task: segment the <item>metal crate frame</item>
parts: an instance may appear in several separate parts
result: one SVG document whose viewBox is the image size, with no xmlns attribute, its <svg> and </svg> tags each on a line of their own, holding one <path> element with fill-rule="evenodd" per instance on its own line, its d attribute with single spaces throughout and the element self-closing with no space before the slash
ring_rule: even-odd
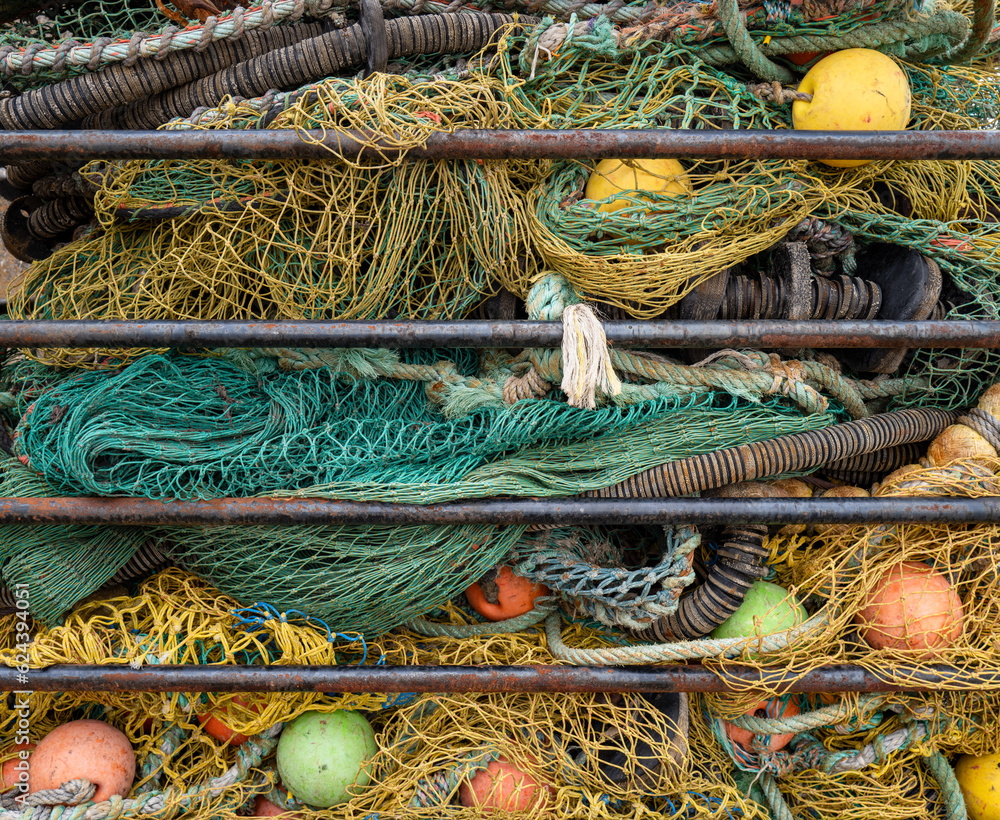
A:
<svg viewBox="0 0 1000 820">
<path fill-rule="evenodd" d="M 897 666 L 878 673 L 848 663 L 813 670 L 732 668 L 723 673 L 694 663 L 653 667 L 355 667 L 117 666 L 61 665 L 31 671 L 31 688 L 36 691 L 272 692 L 277 691 L 387 692 L 728 692 L 758 684 L 786 692 L 875 692 L 1000 687 L 1000 670 L 973 675 L 954 665 Z M 0 524 L 87 523 L 202 525 L 328 523 L 620 523 L 855 522 L 1000 522 L 1000 498 L 931 500 L 927 499 L 549 499 L 493 500 L 420 506 L 299 499 L 218 499 L 201 502 L 161 502 L 144 499 L 52 498 L 0 498 Z M 405 151 L 405 159 L 605 158 L 1000 159 L 1000 131 L 874 132 L 710 131 L 575 129 L 560 131 L 461 131 L 430 136 L 424 146 Z M 0 321 L 0 345 L 11 347 L 194 347 L 223 346 L 558 347 L 563 333 L 559 322 L 514 321 L 398 322 L 160 322 Z M 329 159 L 365 156 L 363 135 L 302 132 L 257 131 L 55 131 L 0 133 L 0 163 L 36 159 Z M 771 321 L 605 322 L 608 340 L 617 345 L 652 347 L 1000 347 L 1000 322 Z M 20 689 L 16 668 L 0 667 L 0 690 Z M 399 152 L 385 147 L 382 156 Z"/>
</svg>

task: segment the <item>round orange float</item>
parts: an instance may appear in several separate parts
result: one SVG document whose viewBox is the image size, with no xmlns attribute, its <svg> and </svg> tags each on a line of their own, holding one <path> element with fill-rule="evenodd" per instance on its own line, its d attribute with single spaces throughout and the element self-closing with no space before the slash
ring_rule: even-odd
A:
<svg viewBox="0 0 1000 820">
<path fill-rule="evenodd" d="M 488 767 L 460 785 L 459 798 L 464 807 L 475 807 L 483 811 L 538 811 L 544 809 L 555 795 L 554 788 L 541 782 L 502 757 L 488 763 Z"/>
<path fill-rule="evenodd" d="M 782 705 L 781 699 L 771 699 L 757 704 L 747 715 L 763 718 L 792 717 L 799 714 L 801 710 L 793 698 Z M 754 733 L 748 730 L 734 725 L 728 721 L 724 721 L 726 733 L 731 741 L 750 752 Z M 771 735 L 768 741 L 768 749 L 773 752 L 784 748 L 795 736 L 795 732 L 783 734 Z"/>
<path fill-rule="evenodd" d="M 131 788 L 135 773 L 135 754 L 126 736 L 116 728 L 98 720 L 77 720 L 58 726 L 41 739 L 31 756 L 30 765 L 29 793 L 58 788 L 69 781 L 77 779 L 86 779 L 95 785 L 96 791 L 93 800 L 97 802 L 105 801 L 115 795 L 126 796 Z"/>
<path fill-rule="evenodd" d="M 237 732 L 218 717 L 228 715 L 228 707 L 223 705 L 213 707 L 210 712 L 196 715 L 198 722 L 206 733 L 219 742 L 229 745 L 238 746 L 244 743 L 249 739 L 248 735 Z M 248 704 L 243 698 L 237 696 L 232 699 L 233 703 L 246 708 L 253 713 L 259 713 L 259 706 Z"/>
<path fill-rule="evenodd" d="M 964 615 L 961 599 L 946 578 L 924 563 L 906 561 L 892 565 L 884 571 L 865 601 L 862 609 L 856 617 L 856 621 L 862 628 L 862 637 L 871 647 L 902 649 L 918 653 L 918 657 L 933 657 L 936 650 L 950 646 L 962 635 Z"/>
<path fill-rule="evenodd" d="M 0 768 L 0 792 L 6 791 L 17 785 L 23 779 L 26 783 L 29 770 L 30 752 L 36 748 L 36 743 L 19 743 L 5 749 L 2 756 L 9 754 L 17 755 L 5 760 Z"/>
<path fill-rule="evenodd" d="M 509 566 L 504 565 L 492 571 L 468 588 L 464 593 L 471 607 L 490 621 L 501 621 L 527 613 L 533 609 L 537 598 L 547 595 L 549 591 L 545 586 L 515 575 Z"/>
</svg>

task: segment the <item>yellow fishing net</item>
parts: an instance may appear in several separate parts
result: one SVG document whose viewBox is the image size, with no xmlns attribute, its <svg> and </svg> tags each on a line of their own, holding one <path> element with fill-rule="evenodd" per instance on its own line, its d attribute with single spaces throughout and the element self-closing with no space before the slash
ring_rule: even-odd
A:
<svg viewBox="0 0 1000 820">
<path fill-rule="evenodd" d="M 546 814 L 562 818 L 621 817 L 767 817 L 768 798 L 757 782 L 764 777 L 737 769 L 720 739 L 727 731 L 720 721 L 752 709 L 765 693 L 757 690 L 744 696 L 694 696 L 676 716 L 640 695 L 566 694 L 465 694 L 405 695 L 294 693 L 223 695 L 136 693 L 31 693 L 32 740 L 70 719 L 102 719 L 126 732 L 140 763 L 132 797 L 150 790 L 164 794 L 168 810 L 194 817 L 234 817 L 259 794 L 287 801 L 274 770 L 273 743 L 239 780 L 211 793 L 208 786 L 238 763 L 241 752 L 210 737 L 199 719 L 213 716 L 235 731 L 250 736 L 309 711 L 362 710 L 374 727 L 379 751 L 369 764 L 374 780 L 346 805 L 315 812 L 290 803 L 305 816 L 363 818 L 379 811 L 400 817 L 480 816 L 455 799 L 460 783 L 498 755 L 555 790 Z M 534 632 L 461 639 L 425 638 L 401 631 L 367 643 L 355 635 L 329 635 L 318 621 L 304 622 L 292 613 L 262 618 L 180 570 L 167 570 L 144 582 L 136 596 L 120 595 L 81 603 L 63 626 L 40 632 L 28 649 L 31 667 L 70 662 L 142 665 L 183 663 L 360 664 L 503 664 L 558 663 Z M 995 747 L 1000 699 L 992 693 L 926 695 L 893 695 L 874 703 L 857 695 L 832 699 L 841 722 L 812 731 L 827 755 L 853 755 L 932 710 L 948 718 L 939 728 L 896 751 L 888 746 L 880 757 L 857 771 L 825 772 L 813 767 L 785 772 L 776 782 L 795 814 L 851 806 L 850 817 L 871 817 L 881 801 L 893 802 L 899 817 L 934 816 L 937 783 L 921 769 L 922 754 L 972 752 Z M 576 622 L 564 636 L 581 646 L 599 646 L 603 641 L 595 630 Z M 13 663 L 15 651 L 13 623 L 7 620 L 0 662 Z M 803 714 L 828 705 L 823 701 L 797 696 Z M 16 713 L 0 718 L 0 737 L 12 736 Z M 449 620 L 462 620 L 454 609 Z"/>
<path fill-rule="evenodd" d="M 95 319 L 460 318 L 502 287 L 523 298 L 537 273 L 547 267 L 564 275 L 585 297 L 645 319 L 661 314 L 707 276 L 745 261 L 780 242 L 808 216 L 840 223 L 863 238 L 906 244 L 937 260 L 950 276 L 973 267 L 985 284 L 972 296 L 990 316 L 999 311 L 1000 293 L 988 264 L 998 250 L 998 232 L 991 224 L 998 173 L 991 162 L 876 163 L 844 171 L 802 161 L 685 161 L 690 194 L 627 196 L 628 206 L 607 214 L 583 196 L 596 163 L 587 161 L 407 162 L 394 151 L 421 145 L 433 134 L 469 128 L 641 128 L 750 129 L 790 127 L 790 107 L 761 100 L 751 86 L 699 62 L 684 48 L 652 42 L 633 49 L 588 46 L 582 38 L 540 55 L 524 49 L 524 36 L 508 34 L 494 53 L 472 60 L 460 71 L 330 79 L 283 96 L 280 103 L 228 102 L 172 128 L 318 129 L 330 133 L 364 130 L 371 136 L 364 159 L 322 162 L 200 161 L 138 161 L 92 164 L 82 174 L 96 185 L 97 229 L 30 267 L 9 306 L 13 318 Z M 905 66 L 913 87 L 913 128 L 978 128 L 988 120 L 1000 86 L 989 65 L 960 67 Z M 48 350 L 38 356 L 53 365 L 101 365 L 108 352 Z"/>
</svg>

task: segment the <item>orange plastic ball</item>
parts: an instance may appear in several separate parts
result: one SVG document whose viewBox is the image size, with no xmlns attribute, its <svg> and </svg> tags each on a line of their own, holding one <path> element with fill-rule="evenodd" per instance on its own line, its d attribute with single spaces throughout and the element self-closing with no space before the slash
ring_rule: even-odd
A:
<svg viewBox="0 0 1000 820">
<path fill-rule="evenodd" d="M 7 791 L 22 782 L 21 774 L 24 773 L 24 783 L 30 771 L 30 754 L 25 758 L 21 753 L 29 753 L 36 748 L 36 743 L 19 743 L 5 749 L 0 757 L 5 757 L 11 754 L 15 756 L 5 760 L 0 768 L 0 792 Z M 21 762 L 26 760 L 29 762 Z"/>
<path fill-rule="evenodd" d="M 93 800 L 100 803 L 115 795 L 126 797 L 134 780 L 136 764 L 134 752 L 126 736 L 116 728 L 98 720 L 77 720 L 62 725 L 54 729 L 41 739 L 31 756 L 30 765 L 29 793 L 56 788 L 73 779 L 86 779 L 95 785 L 96 791 Z"/>
<path fill-rule="evenodd" d="M 520 811 L 537 811 L 545 808 L 556 793 L 552 786 L 543 784 L 535 778 L 514 765 L 508 760 L 502 757 L 489 763 L 487 768 L 460 785 L 459 795 L 462 805 L 466 807 L 475 807 L 481 810 L 496 810 L 509 812 Z"/>
<path fill-rule="evenodd" d="M 210 712 L 197 715 L 197 719 L 206 733 L 216 740 L 227 745 L 238 746 L 246 742 L 250 736 L 237 732 L 219 718 L 228 714 L 228 706 L 214 706 Z M 244 707 L 254 713 L 259 713 L 259 707 L 255 705 L 249 705 L 241 696 L 237 696 L 232 699 L 233 703 Z"/>
<path fill-rule="evenodd" d="M 855 620 L 862 628 L 862 637 L 873 648 L 888 648 L 908 650 L 923 658 L 934 657 L 934 650 L 951 646 L 963 633 L 964 613 L 961 600 L 947 579 L 928 565 L 918 562 L 909 561 L 896 564 L 885 570 L 872 590 Z"/>
<path fill-rule="evenodd" d="M 294 820 L 301 816 L 297 813 L 278 805 L 269 800 L 265 796 L 261 795 L 255 799 L 251 816 L 258 817 L 265 817 L 282 816 L 287 818 L 287 820 Z"/>
<path fill-rule="evenodd" d="M 763 718 L 788 717 L 798 715 L 801 710 L 793 698 L 783 705 L 779 698 L 760 702 L 750 711 L 745 714 Z M 748 730 L 724 721 L 727 736 L 735 743 L 750 752 L 754 733 Z M 771 735 L 768 742 L 768 749 L 773 752 L 783 748 L 794 738 L 795 732 L 776 735 Z"/>
<path fill-rule="evenodd" d="M 500 621 L 519 616 L 533 610 L 536 598 L 547 595 L 550 591 L 543 585 L 534 583 L 513 573 L 510 567 L 503 565 L 491 580 L 486 580 L 489 576 L 470 586 L 465 593 L 467 600 L 473 609 L 490 621 Z"/>
</svg>

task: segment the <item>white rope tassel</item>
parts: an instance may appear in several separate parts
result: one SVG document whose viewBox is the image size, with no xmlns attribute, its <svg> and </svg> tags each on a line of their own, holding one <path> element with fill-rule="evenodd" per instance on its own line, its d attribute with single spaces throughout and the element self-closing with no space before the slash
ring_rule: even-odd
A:
<svg viewBox="0 0 1000 820">
<path fill-rule="evenodd" d="M 596 393 L 599 388 L 604 395 L 619 395 L 623 387 L 613 369 L 608 351 L 606 338 L 603 328 L 594 311 L 589 305 L 576 304 L 565 308 L 562 315 L 563 328 L 562 349 L 563 377 L 561 387 L 566 394 L 571 406 L 592 409 L 596 408 Z"/>
</svg>

